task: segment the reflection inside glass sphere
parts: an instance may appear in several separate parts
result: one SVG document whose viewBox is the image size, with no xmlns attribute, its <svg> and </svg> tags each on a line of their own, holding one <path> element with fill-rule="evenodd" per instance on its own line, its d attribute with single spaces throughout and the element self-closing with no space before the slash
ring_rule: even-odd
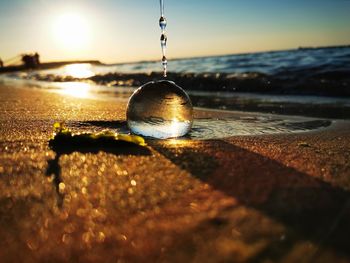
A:
<svg viewBox="0 0 350 263">
<path fill-rule="evenodd" d="M 162 139 L 180 137 L 186 135 L 191 129 L 193 121 L 193 108 L 189 97 L 184 90 L 171 81 L 161 80 L 162 81 L 150 82 L 145 84 L 135 91 L 129 100 L 127 108 L 127 120 L 128 126 L 133 133 L 144 136 Z"/>
</svg>

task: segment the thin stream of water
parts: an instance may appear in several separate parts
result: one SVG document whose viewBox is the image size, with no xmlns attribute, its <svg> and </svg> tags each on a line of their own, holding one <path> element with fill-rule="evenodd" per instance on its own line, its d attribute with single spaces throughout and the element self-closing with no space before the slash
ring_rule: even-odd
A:
<svg viewBox="0 0 350 263">
<path fill-rule="evenodd" d="M 166 49 L 167 37 L 165 33 L 165 30 L 167 23 L 166 19 L 164 15 L 164 1 L 162 0 L 160 0 L 160 13 L 161 15 L 159 21 L 159 25 L 161 29 L 161 35 L 160 39 L 162 54 L 162 60 L 163 72 L 163 76 L 166 77 L 167 75 L 167 66 Z"/>
<path fill-rule="evenodd" d="M 161 16 L 164 16 L 164 1 L 162 0 L 160 0 L 160 10 Z"/>
</svg>

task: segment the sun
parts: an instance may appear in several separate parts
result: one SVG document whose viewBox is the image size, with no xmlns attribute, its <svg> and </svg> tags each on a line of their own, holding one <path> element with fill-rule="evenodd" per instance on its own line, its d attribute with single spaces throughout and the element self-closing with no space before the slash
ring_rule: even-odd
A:
<svg viewBox="0 0 350 263">
<path fill-rule="evenodd" d="M 89 44 L 90 33 L 88 23 L 86 19 L 82 16 L 78 14 L 72 13 L 67 13 L 59 16 L 55 19 L 53 26 L 53 34 L 56 42 L 62 47 L 67 50 L 74 51 L 74 50 L 83 49 Z"/>
</svg>

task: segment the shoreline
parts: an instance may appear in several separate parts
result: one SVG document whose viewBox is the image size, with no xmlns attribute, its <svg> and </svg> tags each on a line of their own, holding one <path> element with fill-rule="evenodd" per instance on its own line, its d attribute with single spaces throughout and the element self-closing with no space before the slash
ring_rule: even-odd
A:
<svg viewBox="0 0 350 263">
<path fill-rule="evenodd" d="M 296 262 L 304 260 L 334 262 L 350 262 L 348 239 L 350 215 L 348 211 L 350 196 L 350 122 L 338 120 L 328 128 L 301 133 L 249 136 L 235 136 L 227 138 L 206 140 L 181 140 L 147 141 L 151 155 L 117 155 L 101 151 L 76 152 L 59 156 L 47 146 L 52 134 L 52 126 L 55 121 L 66 121 L 68 127 L 74 132 L 84 132 L 117 127 L 124 120 L 126 103 L 122 102 L 81 99 L 35 89 L 0 87 L 0 209 L 1 225 L 0 256 L 4 262 L 18 261 L 35 262 L 51 261 L 100 262 L 114 262 L 118 259 L 127 262 L 198 262 L 253 261 Z M 232 115 L 232 112 L 224 112 L 200 110 L 196 112 L 197 118 L 218 118 Z"/>
<path fill-rule="evenodd" d="M 255 119 L 264 119 L 264 121 L 273 120 L 281 120 L 299 123 L 317 121 L 328 121 L 332 123 L 338 119 L 322 117 L 317 117 L 302 115 L 292 115 L 272 113 L 271 112 L 253 111 L 231 110 L 213 108 L 199 107 L 194 107 L 195 115 L 195 123 L 199 122 L 203 119 L 210 119 L 214 122 L 217 120 L 224 120 L 228 121 L 233 120 L 247 120 L 251 121 Z M 120 103 L 126 106 L 128 99 L 131 94 L 123 97 L 112 97 L 96 96 L 95 98 L 93 93 L 88 96 L 79 97 L 74 94 L 57 89 L 45 89 L 28 87 L 28 83 L 24 81 L 20 84 L 15 81 L 1 87 L 8 90 L 9 93 L 13 87 L 30 93 L 31 90 L 47 93 L 45 92 L 56 94 L 63 97 L 80 100 L 95 101 L 101 103 Z M 223 137 L 218 137 L 217 139 L 233 136 L 229 132 L 228 135 Z M 323 128 L 323 125 L 318 128 L 311 128 L 311 130 L 316 129 Z M 249 136 L 258 134 L 246 134 Z M 200 137 L 193 139 L 201 140 Z M 236 136 L 240 136 L 239 132 L 238 135 L 233 135 Z M 191 137 L 186 139 L 192 139 Z"/>
<path fill-rule="evenodd" d="M 203 92 L 187 90 L 188 93 L 193 103 L 194 107 L 216 110 L 227 110 L 245 112 L 271 114 L 279 114 L 289 116 L 305 116 L 319 118 L 342 119 L 350 119 L 350 107 L 347 99 L 340 97 L 324 97 L 301 95 L 281 95 L 272 94 L 228 92 Z M 21 86 L 32 87 L 64 94 L 72 95 L 77 97 L 81 96 L 84 98 L 94 98 L 104 100 L 114 100 L 127 99 L 137 87 L 111 87 L 106 85 L 92 84 L 88 82 L 78 81 L 56 82 L 20 79 L 0 78 L 0 84 L 15 87 Z M 320 103 L 317 99 L 323 99 Z M 80 90 L 84 94 L 79 94 Z M 72 86 L 70 90 L 68 86 Z M 74 91 L 78 88 L 77 92 Z"/>
</svg>

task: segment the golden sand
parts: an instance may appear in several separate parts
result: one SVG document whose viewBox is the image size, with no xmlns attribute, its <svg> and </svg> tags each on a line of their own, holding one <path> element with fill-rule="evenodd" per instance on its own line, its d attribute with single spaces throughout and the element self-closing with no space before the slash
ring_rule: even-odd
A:
<svg viewBox="0 0 350 263">
<path fill-rule="evenodd" d="M 350 126 L 348 121 L 338 121 L 327 129 L 305 133 L 256 136 L 241 136 L 217 140 L 199 141 L 148 141 L 150 155 L 121 155 L 102 151 L 85 153 L 75 152 L 58 156 L 48 146 L 48 141 L 52 134 L 52 126 L 55 121 L 66 121 L 67 126 L 74 131 L 92 131 L 119 125 L 125 116 L 125 103 L 71 98 L 44 91 L 0 86 L 0 262 L 239 262 L 243 261 L 284 262 L 350 262 L 350 244 L 348 240 L 350 213 L 349 191 L 350 187 Z M 197 111 L 196 116 L 222 116 L 229 113 Z"/>
</svg>

